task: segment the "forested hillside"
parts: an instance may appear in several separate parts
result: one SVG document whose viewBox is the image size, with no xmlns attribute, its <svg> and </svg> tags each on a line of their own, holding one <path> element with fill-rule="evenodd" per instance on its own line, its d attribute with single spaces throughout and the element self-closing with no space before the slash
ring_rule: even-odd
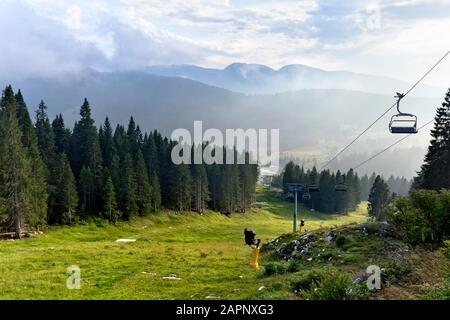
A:
<svg viewBox="0 0 450 320">
<path fill-rule="evenodd" d="M 292 194 L 290 194 L 286 184 L 291 183 L 304 183 L 310 185 L 319 185 L 320 192 L 313 192 L 299 195 L 299 200 L 312 209 L 316 209 L 322 212 L 330 213 L 339 212 L 347 212 L 355 209 L 360 202 L 368 200 L 372 188 L 377 177 L 373 172 L 371 176 L 365 175 L 361 177 L 351 169 L 344 173 L 339 170 L 333 173 L 329 169 L 318 172 L 315 166 L 311 169 L 305 169 L 292 161 L 288 162 L 279 176 L 275 176 L 272 182 L 273 186 L 282 188 L 286 198 L 292 199 Z M 403 177 L 398 177 L 390 176 L 386 183 L 390 194 L 398 196 L 406 196 L 409 191 L 411 182 Z M 346 192 L 336 192 L 335 187 L 340 184 L 346 186 Z"/>
<path fill-rule="evenodd" d="M 120 218 L 127 219 L 136 215 L 143 215 L 165 208 L 181 211 L 193 210 L 201 213 L 207 207 L 224 213 L 245 212 L 253 201 L 258 173 L 257 165 L 207 165 L 173 164 L 170 157 L 172 148 L 176 143 L 163 136 L 157 131 L 143 132 L 131 116 L 127 127 L 118 124 L 113 130 L 108 118 L 97 128 L 93 119 L 89 102 L 85 99 L 80 110 L 80 118 L 75 124 L 72 130 L 66 126 L 62 114 L 49 121 L 46 104 L 42 100 L 36 111 L 36 120 L 34 124 L 20 89 L 16 94 L 9 85 L 2 93 L 0 116 L 0 228 L 6 231 L 14 231 L 19 238 L 24 230 L 39 229 L 48 224 L 70 224 L 87 216 L 101 216 L 113 222 Z"/>
</svg>

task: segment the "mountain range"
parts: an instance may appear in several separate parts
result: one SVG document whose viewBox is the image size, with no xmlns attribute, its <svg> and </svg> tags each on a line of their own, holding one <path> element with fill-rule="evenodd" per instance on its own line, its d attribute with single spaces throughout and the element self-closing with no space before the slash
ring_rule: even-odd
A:
<svg viewBox="0 0 450 320">
<path fill-rule="evenodd" d="M 157 75 L 190 79 L 214 86 L 227 89 L 232 91 L 250 94 L 270 94 L 288 91 L 306 89 L 339 89 L 352 90 L 391 95 L 397 91 L 405 91 L 412 85 L 410 83 L 392 78 L 375 76 L 344 71 L 327 71 L 300 64 L 286 65 L 276 70 L 264 65 L 240 63 L 234 63 L 222 69 L 205 68 L 193 65 L 158 65 L 145 68 L 146 72 Z M 442 89 L 421 84 L 412 94 L 417 96 L 434 97 L 442 95 Z"/>
<path fill-rule="evenodd" d="M 126 124 L 132 115 L 143 130 L 158 129 L 168 137 L 175 128 L 185 128 L 192 131 L 194 120 L 203 120 L 203 129 L 212 128 L 224 129 L 249 128 L 280 129 L 280 150 L 290 152 L 301 158 L 314 158 L 316 162 L 322 162 L 360 132 L 394 102 L 393 93 L 383 94 L 375 92 L 337 88 L 321 88 L 317 69 L 305 67 L 302 75 L 313 88 L 293 90 L 284 90 L 276 93 L 269 91 L 263 94 L 245 92 L 246 88 L 257 87 L 251 80 L 259 81 L 262 87 L 279 72 L 259 65 L 256 71 L 248 72 L 245 77 L 238 69 L 238 64 L 233 64 L 221 72 L 212 70 L 209 74 L 214 75 L 201 81 L 189 79 L 186 75 L 156 74 L 156 66 L 139 71 L 103 72 L 89 70 L 81 74 L 66 75 L 57 79 L 37 77 L 13 81 L 6 79 L 0 80 L 1 86 L 12 83 L 14 90 L 21 89 L 31 111 L 35 110 L 41 99 L 46 102 L 50 118 L 62 112 L 69 128 L 79 117 L 79 109 L 85 96 L 90 101 L 94 118 L 98 126 L 108 116 L 113 124 Z M 357 145 L 346 154 L 374 152 L 399 138 L 388 133 L 388 117 L 381 120 Z M 406 110 L 419 115 L 419 125 L 432 117 L 441 100 L 437 98 L 408 96 L 403 103 Z M 404 146 L 416 146 L 424 150 L 428 139 L 428 134 L 420 134 L 404 142 Z M 411 159 L 411 167 L 404 175 L 411 176 L 418 167 L 424 155 L 416 151 L 406 158 Z M 388 160 L 382 170 L 386 175 L 394 173 Z M 186 69 L 197 70 L 201 74 L 207 69 L 191 66 Z M 242 89 L 223 88 L 228 83 Z M 161 70 L 175 70 L 170 67 L 157 67 Z M 391 161 L 398 168 L 394 153 Z M 211 81 L 221 79 L 223 86 Z M 379 83 L 374 80 L 374 87 L 379 87 Z M 371 76 L 365 76 L 370 83 Z M 351 73 L 343 73 L 352 78 Z M 264 74 L 259 79 L 256 74 Z M 338 81 L 336 87 L 343 85 Z"/>
</svg>

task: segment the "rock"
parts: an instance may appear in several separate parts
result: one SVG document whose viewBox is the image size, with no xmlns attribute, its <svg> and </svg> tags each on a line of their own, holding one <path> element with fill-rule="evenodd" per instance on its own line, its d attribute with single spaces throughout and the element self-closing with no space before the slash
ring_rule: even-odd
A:
<svg viewBox="0 0 450 320">
<path fill-rule="evenodd" d="M 260 291 L 266 289 L 266 286 L 263 286 L 259 287 L 258 291 Z"/>
<path fill-rule="evenodd" d="M 152 276 L 156 276 L 158 274 L 151 272 L 147 272 L 143 271 L 142 274 L 144 274 Z"/>
<path fill-rule="evenodd" d="M 127 243 L 136 242 L 136 239 L 119 239 L 114 242 L 121 243 Z"/>
<path fill-rule="evenodd" d="M 180 280 L 182 279 L 174 276 L 164 276 L 166 277 L 162 277 L 162 279 L 169 280 Z"/>
<path fill-rule="evenodd" d="M 205 297 L 207 298 L 205 299 L 218 299 L 219 297 L 211 295 L 209 295 Z"/>
</svg>

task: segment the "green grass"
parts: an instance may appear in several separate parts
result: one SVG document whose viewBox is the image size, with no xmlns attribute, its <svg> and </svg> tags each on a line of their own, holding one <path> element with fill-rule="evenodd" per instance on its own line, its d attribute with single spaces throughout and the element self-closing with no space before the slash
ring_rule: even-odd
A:
<svg viewBox="0 0 450 320">
<path fill-rule="evenodd" d="M 288 298 L 288 294 L 279 290 L 283 280 L 278 276 L 268 278 L 263 275 L 263 268 L 257 272 L 248 266 L 251 251 L 243 242 L 243 228 L 248 227 L 254 229 L 261 240 L 266 242 L 292 229 L 292 204 L 279 200 L 277 192 L 258 189 L 258 202 L 266 202 L 262 207 L 245 214 L 235 214 L 229 217 L 212 212 L 201 215 L 194 213 L 160 213 L 111 226 L 105 223 L 58 227 L 51 227 L 42 235 L 17 241 L 0 241 L 0 299 L 205 299 L 209 298 L 232 299 L 264 298 L 273 291 L 272 297 Z M 306 229 L 361 222 L 367 219 L 364 203 L 356 211 L 345 215 L 328 215 L 301 209 L 299 217 L 306 219 Z M 81 290 L 66 289 L 66 268 L 70 265 L 78 265 L 81 269 Z M 118 238 L 137 238 L 135 243 L 115 243 Z M 182 280 L 168 280 L 161 278 L 175 273 Z M 267 287 L 259 292 L 261 286 Z"/>
</svg>

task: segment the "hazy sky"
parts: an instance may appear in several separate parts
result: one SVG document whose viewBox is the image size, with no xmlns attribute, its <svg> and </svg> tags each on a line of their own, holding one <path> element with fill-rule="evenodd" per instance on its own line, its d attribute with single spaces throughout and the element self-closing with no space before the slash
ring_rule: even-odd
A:
<svg viewBox="0 0 450 320">
<path fill-rule="evenodd" d="M 326 69 L 341 69 L 388 76 L 413 81 L 450 48 L 450 0 L 387 0 L 383 1 L 343 0 L 268 1 L 258 0 L 175 0 L 171 1 L 135 0 L 81 1 L 51 0 L 0 0 L 0 34 L 2 41 L 0 48 L 0 74 L 13 78 L 40 75 L 51 76 L 89 68 L 101 70 L 136 69 L 153 64 L 192 64 L 222 68 L 233 62 L 260 63 L 276 68 L 288 64 L 299 63 Z M 427 83 L 450 86 L 450 58 L 427 79 Z"/>
</svg>

